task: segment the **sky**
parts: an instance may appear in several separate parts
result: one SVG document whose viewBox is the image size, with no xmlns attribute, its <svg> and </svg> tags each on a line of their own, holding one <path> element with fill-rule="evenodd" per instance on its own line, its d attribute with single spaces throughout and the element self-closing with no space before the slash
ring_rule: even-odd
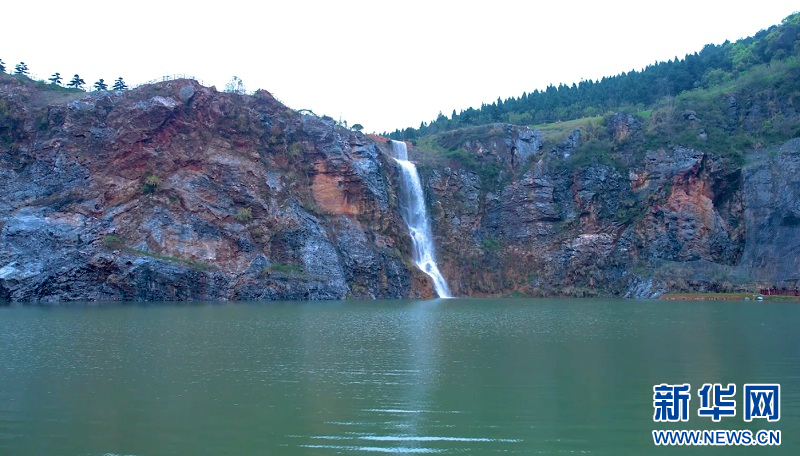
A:
<svg viewBox="0 0 800 456">
<path fill-rule="evenodd" d="M 585 79 L 595 80 L 700 51 L 706 43 L 719 44 L 748 36 L 777 23 L 800 8 L 796 0 L 761 0 L 757 2 L 668 1 L 659 2 L 610 0 L 600 1 L 450 1 L 446 0 L 362 1 L 269 0 L 260 2 L 148 0 L 132 2 L 40 0 L 8 2 L 0 8 L 3 37 L 0 46 L 0 57 L 10 72 L 19 61 L 25 61 L 32 76 L 45 80 L 58 71 L 67 82 L 77 72 L 90 86 L 101 77 L 109 84 L 121 76 L 130 86 L 176 74 L 189 75 L 221 91 L 234 75 L 242 79 L 247 90 L 265 89 L 292 109 L 304 109 L 363 126 L 367 132 L 394 131 L 435 119 L 440 111 L 449 117 L 454 109 L 459 111 L 561 83 L 570 84 Z"/>
</svg>

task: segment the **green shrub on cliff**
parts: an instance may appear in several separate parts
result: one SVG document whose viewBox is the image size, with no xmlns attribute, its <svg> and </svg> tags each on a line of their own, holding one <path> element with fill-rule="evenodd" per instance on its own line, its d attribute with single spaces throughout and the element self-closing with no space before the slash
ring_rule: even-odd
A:
<svg viewBox="0 0 800 456">
<path fill-rule="evenodd" d="M 493 190 L 500 186 L 501 175 L 502 165 L 496 161 L 495 157 L 489 155 L 481 157 L 474 152 L 461 148 L 445 151 L 444 155 L 455 167 L 462 167 L 476 174 L 481 182 L 481 187 L 485 190 Z"/>
<path fill-rule="evenodd" d="M 274 262 L 266 268 L 264 268 L 261 272 L 262 275 L 267 276 L 275 274 L 278 275 L 292 277 L 300 277 L 305 275 L 304 271 L 302 267 L 298 265 L 288 264 L 278 262 Z"/>
<path fill-rule="evenodd" d="M 249 223 L 252 219 L 252 209 L 249 207 L 238 208 L 235 216 L 236 220 L 243 224 Z"/>
<path fill-rule="evenodd" d="M 497 238 L 493 237 L 489 237 L 482 240 L 480 246 L 481 244 L 481 249 L 485 254 L 489 255 L 493 255 L 498 253 L 501 249 L 501 242 Z"/>
<path fill-rule="evenodd" d="M 25 121 L 24 116 L 24 111 L 20 110 L 18 106 L 5 98 L 0 97 L 0 145 L 12 147 L 25 137 L 23 126 Z"/>
<path fill-rule="evenodd" d="M 304 152 L 304 148 L 302 143 L 298 142 L 293 142 L 288 146 L 287 150 L 289 157 L 293 160 L 299 160 L 303 158 Z"/>
<path fill-rule="evenodd" d="M 144 183 L 142 189 L 143 192 L 147 194 L 151 194 L 157 191 L 158 188 L 161 183 L 161 179 L 155 174 L 150 174 L 144 179 Z"/>
<path fill-rule="evenodd" d="M 103 240 L 103 246 L 110 249 L 119 250 L 123 251 L 128 254 L 153 258 L 158 260 L 177 264 L 199 271 L 205 271 L 214 269 L 214 267 L 196 260 L 150 252 L 133 248 L 128 246 L 124 238 L 117 235 L 108 235 Z"/>
<path fill-rule="evenodd" d="M 119 248 L 124 246 L 125 242 L 123 238 L 119 236 L 115 235 L 109 235 L 104 238 L 103 243 L 104 246 L 110 248 Z"/>
<path fill-rule="evenodd" d="M 621 171 L 626 170 L 619 157 L 619 153 L 613 152 L 614 144 L 609 139 L 603 140 L 593 139 L 583 143 L 567 158 L 566 163 L 573 168 L 584 168 L 591 165 L 599 165 L 611 167 Z"/>
</svg>

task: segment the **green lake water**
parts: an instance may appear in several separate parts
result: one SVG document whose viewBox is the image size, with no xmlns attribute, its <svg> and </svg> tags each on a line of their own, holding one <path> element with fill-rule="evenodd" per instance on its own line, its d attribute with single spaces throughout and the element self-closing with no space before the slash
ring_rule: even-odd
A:
<svg viewBox="0 0 800 456">
<path fill-rule="evenodd" d="M 618 300 L 451 300 L 419 301 L 170 304 L 0 308 L 0 455 L 325 455 L 348 454 L 583 454 L 596 455 L 681 454 L 800 454 L 800 304 L 740 302 L 678 302 Z M 781 430 L 780 447 L 655 447 L 651 431 L 668 429 Z M 744 421 L 741 391 L 745 383 L 780 383 L 780 422 Z M 654 423 L 653 385 L 691 383 L 689 422 Z M 697 415 L 699 388 L 705 383 L 736 384 L 736 415 L 717 422 Z"/>
</svg>

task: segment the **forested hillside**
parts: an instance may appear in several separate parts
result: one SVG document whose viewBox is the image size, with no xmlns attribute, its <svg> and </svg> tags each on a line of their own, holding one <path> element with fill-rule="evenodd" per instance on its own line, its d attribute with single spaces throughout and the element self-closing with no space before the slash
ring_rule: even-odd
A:
<svg viewBox="0 0 800 456">
<path fill-rule="evenodd" d="M 800 12 L 788 17 L 780 24 L 761 31 L 751 37 L 732 43 L 727 41 L 720 45 L 708 44 L 701 51 L 668 61 L 656 63 L 640 70 L 603 78 L 598 81 L 586 80 L 571 84 L 550 85 L 544 90 L 535 90 L 515 98 L 501 99 L 476 109 L 471 107 L 458 113 L 454 111 L 449 118 L 442 114 L 429 123 L 422 122 L 419 127 L 393 131 L 389 137 L 400 140 L 412 140 L 424 136 L 465 127 L 495 123 L 509 123 L 519 125 L 537 125 L 597 116 L 616 111 L 645 112 L 679 95 L 701 90 L 721 92 L 745 80 L 759 79 L 767 85 L 770 81 L 770 75 L 778 71 L 798 72 L 800 49 Z M 775 90 L 797 90 L 792 86 L 775 87 Z"/>
<path fill-rule="evenodd" d="M 461 295 L 591 296 L 612 295 L 650 298 L 665 292 L 749 291 L 767 287 L 798 287 L 797 256 L 786 253 L 797 251 L 800 237 L 800 170 L 800 14 L 794 14 L 777 26 L 735 43 L 707 46 L 700 52 L 634 72 L 569 86 L 562 85 L 467 111 L 392 134 L 415 145 L 409 154 L 418 165 L 432 215 L 440 267 L 454 293 Z"/>
</svg>

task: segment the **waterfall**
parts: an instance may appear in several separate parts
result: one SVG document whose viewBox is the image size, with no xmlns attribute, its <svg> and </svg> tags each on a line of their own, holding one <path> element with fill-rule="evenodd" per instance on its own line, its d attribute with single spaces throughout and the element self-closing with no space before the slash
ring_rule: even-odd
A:
<svg viewBox="0 0 800 456">
<path fill-rule="evenodd" d="M 407 148 L 404 142 L 392 141 L 394 158 L 401 170 L 401 181 L 400 198 L 401 214 L 408 227 L 412 239 L 414 250 L 413 260 L 421 270 L 431 277 L 437 295 L 442 298 L 447 298 L 451 297 L 447 284 L 440 272 L 436 263 L 434 246 L 430 223 L 427 213 L 420 179 L 414 164 L 408 161 Z"/>
</svg>

